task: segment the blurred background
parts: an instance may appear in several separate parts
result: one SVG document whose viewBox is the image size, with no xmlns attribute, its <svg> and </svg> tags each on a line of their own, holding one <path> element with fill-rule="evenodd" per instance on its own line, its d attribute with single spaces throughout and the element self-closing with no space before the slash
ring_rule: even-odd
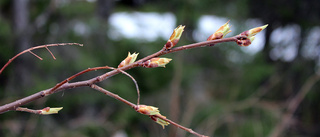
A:
<svg viewBox="0 0 320 137">
<path fill-rule="evenodd" d="M 214 47 L 198 48 L 164 56 L 173 59 L 165 68 L 136 68 L 127 71 L 137 80 L 141 91 L 141 103 L 159 107 L 161 114 L 178 123 L 205 135 L 220 137 L 312 137 L 320 136 L 320 83 L 320 2 L 316 0 L 241 0 L 237 1 L 225 0 L 103 0 L 0 0 L 0 67 L 16 54 L 28 48 L 45 44 L 71 42 L 82 43 L 85 47 L 73 46 L 49 47 L 57 59 L 53 59 L 46 49 L 40 49 L 32 51 L 44 59 L 40 60 L 28 53 L 17 58 L 0 76 L 0 106 L 51 87 L 68 77 L 87 68 L 107 65 L 115 67 L 127 56 L 128 52 L 139 52 L 139 59 L 160 50 L 169 38 L 174 28 L 181 24 L 187 26 L 178 46 L 203 41 L 230 19 L 232 33 L 226 36 L 237 35 L 243 31 L 269 23 L 267 29 L 258 34 L 256 40 L 248 47 L 240 47 L 233 43 L 218 44 Z M 43 137 L 72 137 L 98 137 L 102 136 L 121 137 L 183 137 L 192 135 L 171 125 L 164 129 L 146 116 L 137 113 L 125 104 L 87 87 L 82 87 L 63 91 L 25 105 L 24 107 L 39 109 L 46 107 L 65 107 L 58 114 L 45 116 L 19 112 L 8 112 L 0 115 L 0 136 L 7 137 Z M 134 103 L 136 102 L 137 95 L 133 81 L 124 75 L 120 74 L 98 84 L 108 90 Z M 82 75 L 71 82 L 86 80 L 108 71 L 100 70 Z"/>
</svg>

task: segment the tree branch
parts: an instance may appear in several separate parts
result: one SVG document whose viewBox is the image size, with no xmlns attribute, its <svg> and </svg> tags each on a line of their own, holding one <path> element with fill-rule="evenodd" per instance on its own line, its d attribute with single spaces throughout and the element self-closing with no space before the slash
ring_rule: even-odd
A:
<svg viewBox="0 0 320 137">
<path fill-rule="evenodd" d="M 238 35 L 233 37 L 220 39 L 209 41 L 201 42 L 187 45 L 174 48 L 170 50 L 165 50 L 165 48 L 164 48 L 157 52 L 144 58 L 137 61 L 131 64 L 114 70 L 106 73 L 104 74 L 91 79 L 83 81 L 71 83 L 66 83 L 69 81 L 64 81 L 54 87 L 50 89 L 43 90 L 39 92 L 24 98 L 15 101 L 4 105 L 0 106 L 0 114 L 11 110 L 16 110 L 17 107 L 21 106 L 38 99 L 49 95 L 63 90 L 79 87 L 88 86 L 100 82 L 117 74 L 132 68 L 136 67 L 141 66 L 141 63 L 150 59 L 156 57 L 171 53 L 198 47 L 202 47 L 207 46 L 211 44 L 214 44 L 226 42 L 235 42 L 240 39 L 244 39 L 247 37 L 245 36 Z M 65 43 L 61 44 L 52 44 L 34 47 L 24 51 L 16 55 L 16 56 L 9 60 L 9 61 L 2 69 L 2 70 L 14 59 L 20 55 L 30 50 L 47 47 L 48 46 L 70 45 L 73 44 L 80 45 L 82 44 L 74 43 Z M 84 71 L 77 73 L 86 73 Z"/>
<path fill-rule="evenodd" d="M 38 111 L 40 110 L 35 110 L 19 107 L 36 100 L 60 91 L 73 88 L 80 87 L 88 86 L 101 92 L 122 102 L 130 106 L 135 109 L 136 109 L 140 102 L 140 92 L 137 83 L 133 77 L 124 71 L 137 67 L 142 67 L 144 62 L 153 58 L 161 56 L 167 54 L 198 47 L 205 47 L 207 46 L 225 42 L 237 42 L 240 40 L 244 40 L 248 37 L 241 35 L 237 36 L 231 37 L 196 43 L 182 46 L 170 49 L 167 49 L 165 44 L 162 49 L 155 53 L 141 59 L 133 63 L 119 68 L 115 68 L 107 66 L 91 68 L 82 71 L 74 75 L 59 83 L 52 88 L 44 90 L 24 98 L 15 101 L 4 105 L 0 106 L 0 114 L 5 112 L 14 110 L 15 111 L 21 111 L 39 114 Z M 106 90 L 96 85 L 96 83 L 100 82 L 113 76 L 120 73 L 122 73 L 130 77 L 134 82 L 136 86 L 138 95 L 137 105 L 130 102 L 113 93 Z M 69 83 L 69 81 L 85 73 L 96 70 L 102 69 L 114 69 L 104 74 L 91 79 L 86 80 L 72 83 Z M 26 50 L 18 54 L 9 60 L 1 70 L 0 73 L 16 58 L 22 54 L 26 52 L 34 53 L 30 50 L 41 48 L 46 48 L 55 60 L 55 58 L 47 47 L 50 46 L 69 45 L 73 45 L 73 44 L 82 46 L 82 44 L 74 43 L 63 43 L 61 44 L 52 44 L 34 47 Z M 204 137 L 204 135 L 199 134 L 195 132 L 191 129 L 184 127 L 172 121 L 161 115 L 150 115 L 153 117 L 159 118 L 172 124 L 173 125 L 200 137 Z"/>
</svg>

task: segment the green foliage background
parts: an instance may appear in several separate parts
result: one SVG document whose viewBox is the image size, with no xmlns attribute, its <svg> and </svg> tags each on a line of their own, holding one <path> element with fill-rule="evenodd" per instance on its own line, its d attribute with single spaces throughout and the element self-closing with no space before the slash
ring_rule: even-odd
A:
<svg viewBox="0 0 320 137">
<path fill-rule="evenodd" d="M 168 55 L 173 60 L 165 69 L 161 68 L 150 69 L 136 68 L 128 71 L 139 83 L 142 103 L 159 107 L 161 113 L 174 121 L 205 135 L 227 137 L 255 137 L 270 136 L 280 122 L 287 109 L 288 103 L 300 90 L 310 77 L 317 74 L 317 58 L 312 59 L 304 58 L 301 53 L 309 31 L 320 24 L 319 2 L 315 0 L 265 0 L 259 1 L 253 0 L 225 1 L 213 0 L 113 0 L 99 0 L 92 2 L 77 0 L 65 0 L 65 4 L 59 5 L 59 1 L 28 0 L 28 28 L 25 32 L 29 35 L 23 37 L 29 39 L 26 44 L 30 47 L 43 44 L 69 42 L 83 43 L 85 47 L 65 46 L 50 48 L 58 60 L 53 60 L 47 50 L 38 50 L 34 52 L 44 58 L 43 62 L 28 54 L 23 55 L 13 62 L 0 76 L 0 101 L 2 105 L 51 87 L 68 77 L 86 68 L 106 65 L 117 66 L 126 56 L 128 51 L 140 53 L 139 58 L 152 54 L 161 48 L 166 41 L 161 39 L 151 42 L 122 39 L 118 41 L 111 40 L 106 33 L 109 28 L 108 18 L 112 13 L 121 12 L 171 12 L 176 16 L 177 20 L 176 24 L 183 24 L 187 26 L 179 45 L 194 43 L 192 33 L 196 28 L 198 20 L 202 15 L 212 15 L 226 17 L 239 26 L 246 26 L 245 21 L 249 18 L 256 18 L 269 25 L 266 31 L 266 45 L 262 51 L 254 55 L 248 55 L 233 43 L 220 44 L 213 47 L 201 48 Z M 45 107 L 65 107 L 57 115 L 43 116 L 20 112 L 8 112 L 0 115 L 0 135 L 9 137 L 16 136 L 75 136 L 79 137 L 86 136 L 93 137 L 123 135 L 132 137 L 151 136 L 193 136 L 172 126 L 163 129 L 147 117 L 137 113 L 133 109 L 114 99 L 88 88 L 77 88 L 60 92 L 33 102 L 24 107 L 39 109 Z M 319 92 L 320 84 L 316 81 L 293 115 L 293 119 L 280 136 L 311 136 L 320 136 L 320 117 Z M 1 10 L 0 19 L 0 65 L 2 66 L 12 57 L 21 51 L 19 36 L 16 32 L 14 16 L 18 11 L 12 7 L 20 0 L 1 0 L 0 5 Z M 291 61 L 273 60 L 270 56 L 270 52 L 274 47 L 270 42 L 270 36 L 274 29 L 290 24 L 297 24 L 301 29 L 300 41 L 292 39 L 299 43 L 297 58 Z M 98 84 L 132 102 L 136 101 L 137 96 L 133 82 L 124 75 L 120 74 Z M 90 28 L 91 32 L 80 36 L 74 32 L 74 26 L 77 21 L 81 21 Z M 107 72 L 103 70 L 83 75 L 73 81 L 85 80 Z M 240 54 L 245 61 L 241 62 L 230 61 L 227 57 L 233 53 Z M 235 34 L 242 32 L 247 27 L 239 27 Z M 38 20 L 40 16 L 46 19 L 42 25 Z"/>
</svg>

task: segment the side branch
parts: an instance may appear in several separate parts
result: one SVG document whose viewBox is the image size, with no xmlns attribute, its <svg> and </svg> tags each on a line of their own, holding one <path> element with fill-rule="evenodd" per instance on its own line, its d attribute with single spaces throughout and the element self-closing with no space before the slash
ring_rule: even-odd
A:
<svg viewBox="0 0 320 137">
<path fill-rule="evenodd" d="M 1 74 L 6 67 L 15 59 L 19 56 L 27 52 L 29 52 L 41 60 L 42 60 L 42 58 L 38 56 L 34 53 L 33 54 L 32 50 L 42 48 L 46 48 L 52 56 L 55 60 L 55 58 L 52 53 L 48 48 L 49 47 L 55 46 L 70 45 L 76 45 L 83 46 L 83 44 L 75 43 L 59 43 L 57 44 L 52 44 L 42 45 L 34 47 L 32 47 L 21 52 L 14 56 L 13 58 L 9 59 L 9 61 L 1 68 L 0 73 Z"/>
<path fill-rule="evenodd" d="M 124 103 L 135 109 L 136 107 L 137 109 L 137 105 L 134 104 L 129 101 L 126 100 L 122 98 L 116 94 L 113 93 L 98 86 L 94 84 L 93 83 L 90 87 L 103 93 Z M 170 123 L 175 126 L 188 132 L 197 136 L 202 137 L 206 137 L 208 136 L 202 135 L 196 132 L 191 129 L 187 128 L 172 121 L 161 115 L 157 114 L 158 115 L 150 115 L 150 116 L 159 118 Z"/>
<path fill-rule="evenodd" d="M 94 84 L 93 83 L 90 87 L 107 95 L 120 101 L 128 105 L 133 108 L 135 108 L 138 106 L 134 104 L 129 101 L 126 100 L 122 98 L 118 95 L 111 92 L 105 89 Z"/>
</svg>

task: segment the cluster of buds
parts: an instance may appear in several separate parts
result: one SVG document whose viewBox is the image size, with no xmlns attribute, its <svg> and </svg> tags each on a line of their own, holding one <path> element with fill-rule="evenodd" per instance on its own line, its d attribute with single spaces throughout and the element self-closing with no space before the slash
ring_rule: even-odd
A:
<svg viewBox="0 0 320 137">
<path fill-rule="evenodd" d="M 120 68 L 127 65 L 134 63 L 139 53 L 136 53 L 130 54 L 130 52 L 128 52 L 128 56 L 118 65 L 118 68 Z"/>
<path fill-rule="evenodd" d="M 223 38 L 224 36 L 225 38 L 225 35 L 231 32 L 229 24 L 229 21 L 223 25 L 214 33 L 207 38 L 207 41 L 209 41 Z M 211 46 L 215 45 L 213 44 L 211 45 L 209 46 Z"/>
<path fill-rule="evenodd" d="M 170 124 L 166 121 L 160 118 L 155 116 L 155 115 L 164 117 L 165 119 L 166 117 L 161 115 L 159 110 L 158 109 L 158 108 L 151 106 L 143 105 L 139 105 L 134 109 L 138 112 L 142 114 L 147 115 L 154 121 L 159 124 L 164 128 L 164 126 L 166 126 Z"/>
<path fill-rule="evenodd" d="M 254 28 L 243 32 L 238 35 L 246 36 L 247 38 L 245 39 L 241 39 L 237 41 L 237 44 L 240 46 L 248 46 L 252 43 L 255 38 L 255 35 L 260 32 L 268 26 L 268 24 L 266 24 L 266 25 Z"/>
<path fill-rule="evenodd" d="M 184 30 L 185 26 L 180 25 L 175 29 L 174 30 L 171 36 L 167 42 L 164 46 L 165 49 L 168 50 L 169 50 L 177 44 L 180 39 L 181 36 Z"/>
<path fill-rule="evenodd" d="M 63 109 L 63 107 L 55 108 L 45 107 L 47 108 L 45 108 L 41 110 L 39 110 L 39 114 L 47 115 L 51 114 L 55 114 L 59 112 L 57 111 L 61 111 L 59 110 Z"/>
<path fill-rule="evenodd" d="M 169 63 L 172 59 L 166 58 L 160 58 L 156 57 L 158 58 L 153 58 L 144 62 L 143 62 L 142 66 L 148 68 L 162 67 L 166 67 L 164 66 Z"/>
</svg>

